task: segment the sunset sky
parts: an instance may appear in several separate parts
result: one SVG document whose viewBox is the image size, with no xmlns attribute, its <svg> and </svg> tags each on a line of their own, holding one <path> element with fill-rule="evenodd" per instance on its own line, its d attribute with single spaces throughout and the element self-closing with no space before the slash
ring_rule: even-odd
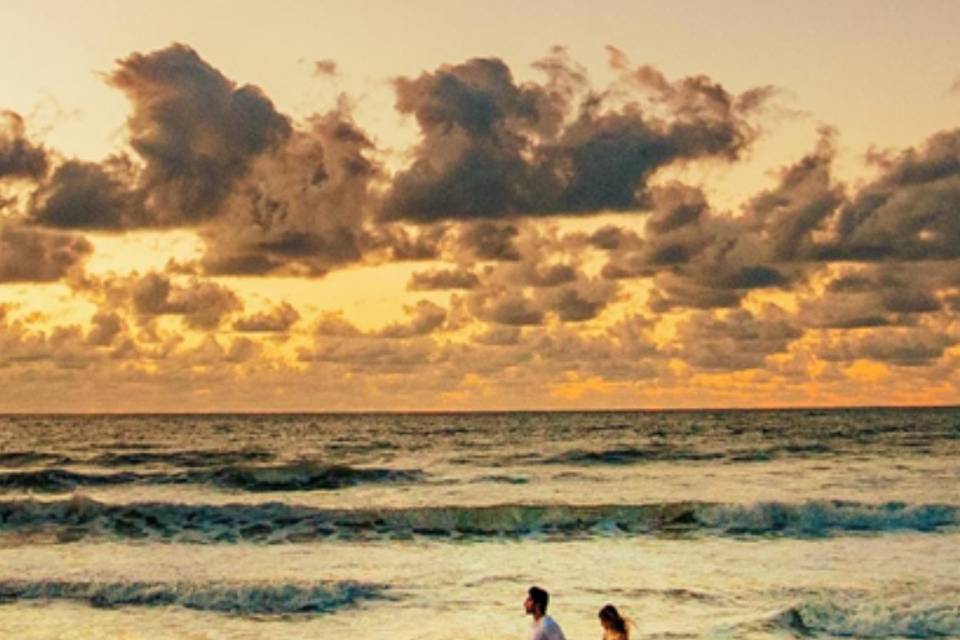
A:
<svg viewBox="0 0 960 640">
<path fill-rule="evenodd" d="M 329 2 L 6 2 L 0 8 L 0 282 L 0 411 L 262 411 L 751 407 L 957 403 L 960 398 L 960 49 L 958 2 Z"/>
</svg>

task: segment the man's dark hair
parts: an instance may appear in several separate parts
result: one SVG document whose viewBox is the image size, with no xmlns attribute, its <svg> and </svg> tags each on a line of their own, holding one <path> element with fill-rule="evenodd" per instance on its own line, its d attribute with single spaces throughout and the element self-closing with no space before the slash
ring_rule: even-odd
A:
<svg viewBox="0 0 960 640">
<path fill-rule="evenodd" d="M 527 591 L 534 604 L 542 613 L 546 613 L 549 600 L 549 595 L 547 591 L 537 586 L 533 586 Z"/>
</svg>

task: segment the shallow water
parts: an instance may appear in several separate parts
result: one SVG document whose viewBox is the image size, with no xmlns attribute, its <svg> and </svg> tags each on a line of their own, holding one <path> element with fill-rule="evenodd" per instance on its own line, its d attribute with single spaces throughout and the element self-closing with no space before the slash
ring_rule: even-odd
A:
<svg viewBox="0 0 960 640">
<path fill-rule="evenodd" d="M 537 582 L 552 591 L 551 612 L 572 638 L 599 637 L 596 609 L 612 601 L 634 621 L 637 638 L 898 637 L 960 637 L 960 410 L 931 410 L 294 416 L 24 416 L 0 418 L 0 622 L 3 638 L 517 638 L 528 632 L 520 606 L 527 586 Z"/>
</svg>

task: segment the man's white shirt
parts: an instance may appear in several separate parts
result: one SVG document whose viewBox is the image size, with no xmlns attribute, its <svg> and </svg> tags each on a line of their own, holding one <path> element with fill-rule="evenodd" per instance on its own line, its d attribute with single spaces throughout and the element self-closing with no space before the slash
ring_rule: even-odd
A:
<svg viewBox="0 0 960 640">
<path fill-rule="evenodd" d="M 531 640 L 566 640 L 564 635 L 559 626 L 550 616 L 545 615 L 538 620 L 534 622 L 531 628 Z"/>
</svg>

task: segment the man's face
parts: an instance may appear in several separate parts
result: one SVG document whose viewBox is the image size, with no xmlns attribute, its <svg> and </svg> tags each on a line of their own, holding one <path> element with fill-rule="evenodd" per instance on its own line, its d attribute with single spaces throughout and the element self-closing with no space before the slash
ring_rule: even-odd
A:
<svg viewBox="0 0 960 640">
<path fill-rule="evenodd" d="M 527 596 L 524 602 L 524 609 L 526 614 L 533 614 L 535 609 L 534 601 L 531 596 L 527 595 Z"/>
</svg>

